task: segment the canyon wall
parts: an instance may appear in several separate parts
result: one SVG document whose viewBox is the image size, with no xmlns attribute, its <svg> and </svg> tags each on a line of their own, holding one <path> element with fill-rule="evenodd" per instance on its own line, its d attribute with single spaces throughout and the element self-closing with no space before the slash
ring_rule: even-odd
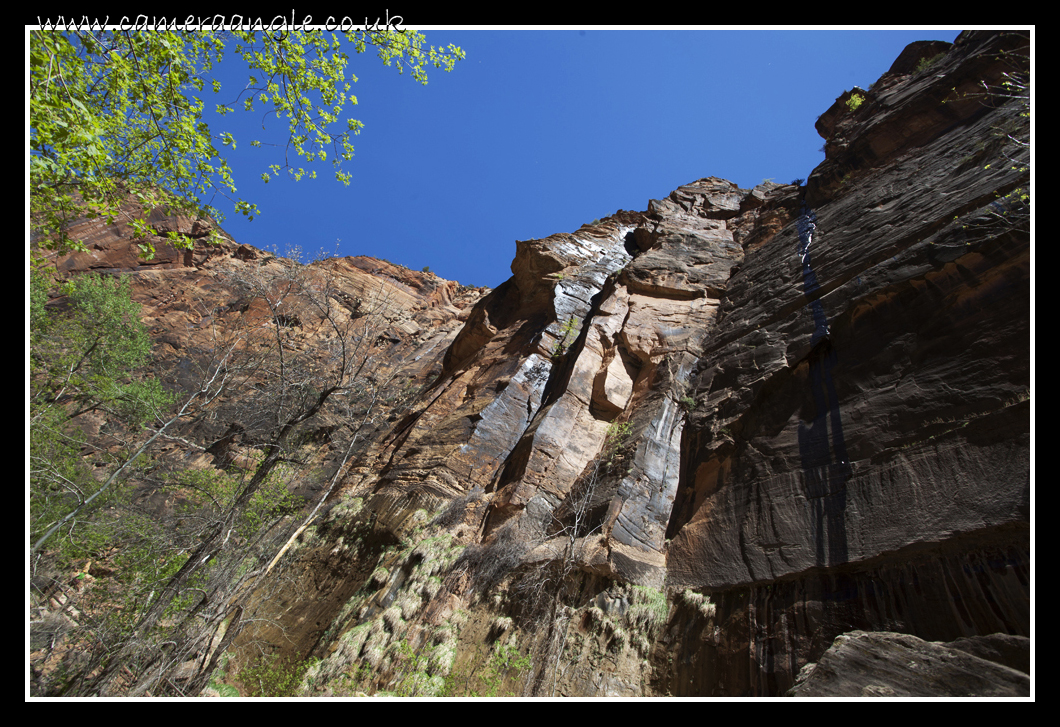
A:
<svg viewBox="0 0 1060 727">
<path fill-rule="evenodd" d="M 512 278 L 480 301 L 445 355 L 442 372 L 402 421 L 376 443 L 346 480 L 342 497 L 363 507 L 378 543 L 369 566 L 336 556 L 345 526 L 325 521 L 300 563 L 303 585 L 328 571 L 327 585 L 283 602 L 288 622 L 315 622 L 299 642 L 299 656 L 323 659 L 307 678 L 305 694 L 326 693 L 365 662 L 377 689 L 406 684 L 393 643 L 446 657 L 424 679 L 467 670 L 490 644 L 514 644 L 534 660 L 520 687 L 525 694 L 781 695 L 839 634 L 855 630 L 902 632 L 935 641 L 997 632 L 1029 637 L 1030 238 L 1026 215 L 1012 191 L 1028 189 L 1028 148 L 1020 143 L 1021 102 L 987 98 L 979 91 L 1004 81 L 1001 54 L 1027 46 L 1024 35 L 969 32 L 953 44 L 915 43 L 871 89 L 846 92 L 817 121 L 828 155 L 803 186 L 766 183 L 750 191 L 713 177 L 686 184 L 640 213 L 622 212 L 573 232 L 518 243 Z M 442 537 L 449 555 L 431 554 L 416 541 Z M 431 588 L 420 571 L 428 565 L 441 581 Z"/>
<path fill-rule="evenodd" d="M 1023 100 L 982 93 L 1001 84 L 1029 42 L 1026 34 L 971 31 L 953 43 L 914 43 L 870 89 L 847 91 L 817 121 L 827 158 L 802 185 L 765 183 L 748 191 L 715 176 L 690 182 L 637 212 L 623 211 L 573 232 L 518 243 L 510 279 L 483 297 L 443 282 L 395 283 L 415 312 L 394 320 L 393 339 L 417 391 L 345 470 L 340 484 L 245 612 L 256 614 L 235 643 L 237 662 L 265 652 L 306 665 L 300 695 L 489 693 L 533 696 L 774 696 L 784 694 L 842 633 L 897 632 L 934 642 L 993 634 L 1030 637 L 1030 291 L 1029 158 Z M 331 262 L 361 276 L 373 262 Z M 158 317 L 177 315 L 173 306 L 158 305 Z"/>
</svg>

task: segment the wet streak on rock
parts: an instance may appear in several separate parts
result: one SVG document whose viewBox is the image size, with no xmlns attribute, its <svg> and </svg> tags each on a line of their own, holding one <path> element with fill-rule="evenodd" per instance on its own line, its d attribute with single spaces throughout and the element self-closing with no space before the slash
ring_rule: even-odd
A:
<svg viewBox="0 0 1060 727">
<path fill-rule="evenodd" d="M 812 504 L 814 514 L 816 561 L 817 566 L 838 564 L 847 561 L 847 539 L 845 522 L 846 482 L 852 474 L 843 437 L 842 419 L 833 374 L 838 362 L 837 355 L 832 343 L 826 315 L 817 294 L 820 286 L 812 266 L 810 250 L 816 228 L 816 213 L 804 207 L 797 224 L 804 289 L 814 321 L 814 330 L 811 341 L 814 346 L 809 363 L 809 380 L 812 406 L 809 416 L 802 415 L 798 431 L 798 440 L 807 498 Z"/>
</svg>

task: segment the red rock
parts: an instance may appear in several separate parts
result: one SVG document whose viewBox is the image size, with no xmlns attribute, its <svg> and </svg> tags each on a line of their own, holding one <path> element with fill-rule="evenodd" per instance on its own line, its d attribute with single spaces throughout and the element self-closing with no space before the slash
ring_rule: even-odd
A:
<svg viewBox="0 0 1060 727">
<path fill-rule="evenodd" d="M 434 625 L 467 607 L 484 618 L 520 616 L 519 594 L 557 568 L 571 589 L 556 619 L 579 611 L 639 594 L 632 586 L 667 590 L 666 629 L 618 633 L 623 605 L 604 615 L 613 628 L 609 677 L 589 673 L 600 660 L 572 658 L 563 680 L 567 692 L 715 696 L 780 695 L 793 686 L 804 664 L 818 661 L 837 636 L 855 627 L 940 642 L 994 633 L 1029 635 L 1030 374 L 1030 236 L 1017 217 L 1000 217 L 997 198 L 1029 182 L 1026 169 L 1000 159 L 1027 159 L 1027 150 L 995 139 L 994 130 L 1018 118 L 1018 102 L 994 108 L 950 95 L 980 80 L 1000 79 L 996 53 L 1027 44 L 1022 33 L 965 32 L 926 72 L 915 69 L 944 46 L 913 44 L 851 112 L 846 91 L 817 123 L 829 153 L 803 187 L 767 183 L 748 191 L 712 176 L 681 187 L 641 212 L 623 212 L 572 232 L 518 243 L 511 279 L 479 300 L 448 281 L 368 258 L 342 258 L 318 264 L 338 277 L 351 305 L 381 289 L 393 306 L 384 335 L 390 359 L 423 388 L 403 415 L 377 433 L 346 475 L 339 500 L 364 499 L 376 543 L 422 537 L 424 513 L 461 506 L 440 520 L 467 549 L 464 563 L 422 607 Z M 64 271 L 102 266 L 136 271 L 136 292 L 156 336 L 174 359 L 202 342 L 206 330 L 235 303 L 222 272 L 243 265 L 291 265 L 234 242 L 176 257 L 148 270 L 97 226 L 87 225 L 93 253 L 60 261 Z M 302 553 L 292 571 L 297 593 L 266 615 L 283 626 L 290 653 L 322 655 L 346 628 L 336 620 L 367 607 L 356 595 L 383 557 L 377 548 L 350 554 L 338 527 Z M 798 222 L 803 201 L 816 213 L 810 243 Z M 553 633 L 543 624 L 519 636 L 532 641 Z M 188 220 L 158 220 L 182 231 Z M 652 676 L 636 670 L 651 655 Z"/>
</svg>

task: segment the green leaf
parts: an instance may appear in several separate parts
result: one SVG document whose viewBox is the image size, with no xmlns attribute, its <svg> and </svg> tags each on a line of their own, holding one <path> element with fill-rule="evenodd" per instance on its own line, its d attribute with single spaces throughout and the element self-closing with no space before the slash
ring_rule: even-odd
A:
<svg viewBox="0 0 1060 727">
<path fill-rule="evenodd" d="M 29 46 L 31 212 L 35 234 L 45 247 L 73 250 L 81 246 L 64 233 L 68 223 L 90 208 L 115 218 L 132 191 L 153 189 L 159 203 L 194 214 L 222 216 L 205 201 L 219 194 L 231 198 L 237 211 L 249 216 L 255 208 L 239 198 L 227 161 L 219 155 L 214 135 L 202 115 L 205 103 L 192 92 L 202 90 L 207 79 L 214 93 L 220 93 L 223 85 L 209 73 L 228 48 L 247 65 L 249 83 L 232 98 L 214 105 L 219 115 L 255 111 L 255 100 L 268 106 L 264 119 L 282 122 L 291 150 L 307 162 L 333 162 L 338 180 L 348 185 L 349 175 L 340 165 L 353 157 L 351 137 L 362 130 L 362 123 L 345 115 L 358 99 L 347 94 L 356 77 L 348 72 L 349 58 L 336 34 L 294 31 L 281 44 L 269 39 L 267 33 L 235 29 L 216 33 L 81 31 L 30 31 Z M 418 82 L 425 83 L 427 64 L 449 71 L 465 55 L 460 48 L 428 49 L 421 33 L 411 31 L 349 32 L 343 37 L 359 53 L 373 46 L 384 65 L 396 65 L 400 73 L 407 68 Z M 274 174 L 285 169 L 295 180 L 316 174 L 285 154 L 282 165 L 268 165 Z M 223 149 L 237 146 L 233 134 L 218 134 Z"/>
</svg>

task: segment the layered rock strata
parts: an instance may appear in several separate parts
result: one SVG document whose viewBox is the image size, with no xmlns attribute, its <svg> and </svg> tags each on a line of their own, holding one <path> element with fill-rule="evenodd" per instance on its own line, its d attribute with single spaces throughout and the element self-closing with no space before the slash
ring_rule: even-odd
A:
<svg viewBox="0 0 1060 727">
<path fill-rule="evenodd" d="M 371 330 L 369 375 L 375 382 L 390 381 L 384 399 L 376 406 L 375 429 L 389 428 L 388 418 L 405 412 L 405 404 L 440 373 L 442 357 L 467 318 L 472 305 L 489 290 L 467 286 L 370 257 L 321 258 L 304 267 L 297 248 L 286 257 L 232 241 L 213 220 L 192 220 L 157 209 L 147 216 L 154 234 L 147 239 L 157 251 L 152 259 L 143 258 L 139 240 L 129 225 L 98 218 L 75 220 L 67 232 L 85 245 L 85 251 L 56 257 L 52 262 L 58 276 L 88 272 L 128 276 L 133 299 L 141 306 L 141 316 L 155 345 L 153 369 L 168 388 L 183 397 L 200 387 L 200 375 L 213 361 L 234 330 L 262 329 L 246 338 L 252 342 L 266 332 L 273 316 L 263 298 L 247 288 L 247 281 L 283 280 L 302 270 L 311 286 L 319 288 L 326 282 L 340 326 L 368 315 L 379 315 Z M 214 403 L 212 416 L 198 418 L 181 436 L 222 446 L 226 440 L 243 440 L 243 455 L 251 451 L 253 432 L 231 437 L 234 431 L 244 432 L 246 414 L 227 411 L 245 409 L 248 391 L 233 390 Z M 312 364 L 313 359 L 325 360 L 332 332 L 305 296 L 291 295 L 284 302 L 283 316 L 295 332 L 297 353 Z M 327 412 L 315 419 L 324 450 L 328 450 L 329 432 L 342 424 Z M 192 249 L 175 249 L 164 235 L 175 231 L 192 238 Z M 142 216 L 140 208 L 132 201 L 123 208 L 130 218 Z M 213 229 L 224 239 L 218 244 L 208 244 L 204 238 Z"/>
<path fill-rule="evenodd" d="M 576 231 L 518 243 L 512 278 L 466 310 L 457 304 L 456 287 L 384 270 L 384 263 L 352 259 L 329 263 L 361 295 L 383 275 L 401 303 L 391 320 L 396 356 L 424 361 L 408 374 L 423 385 L 407 410 L 371 442 L 276 575 L 284 579 L 281 596 L 262 597 L 239 647 L 317 661 L 301 686 L 305 695 L 381 690 L 421 694 L 448 693 L 458 676 L 496 668 L 498 654 L 521 653 L 531 661 L 525 672 L 504 671 L 507 686 L 521 694 L 733 696 L 779 696 L 843 634 L 859 629 L 941 641 L 991 634 L 1030 637 L 1030 234 L 1023 194 L 1030 186 L 1020 98 L 983 98 L 1027 44 L 1026 34 L 974 31 L 949 44 L 912 44 L 871 89 L 845 92 L 817 122 L 828 156 L 803 186 L 766 183 L 749 191 L 712 176 L 683 186 L 639 212 L 622 212 Z M 423 681 L 409 682 L 409 664 L 426 665 Z M 161 303 L 153 317 L 176 315 Z"/>
<path fill-rule="evenodd" d="M 817 124 L 828 143 L 828 158 L 801 187 L 766 184 L 748 191 L 716 178 L 702 179 L 650 204 L 645 214 L 622 213 L 576 232 L 518 244 L 512 279 L 480 303 L 446 356 L 444 372 L 411 416 L 383 440 L 349 487 L 377 512 L 378 524 L 400 537 L 409 516 L 476 491 L 478 507 L 464 536 L 490 544 L 513 527 L 535 567 L 571 560 L 599 585 L 616 582 L 697 594 L 713 603 L 710 619 L 674 604 L 667 631 L 647 653 L 669 652 L 677 665 L 651 677 L 657 694 L 781 694 L 837 634 L 854 628 L 891 629 L 942 640 L 996 631 L 1029 634 L 1029 237 L 997 201 L 1027 183 L 1026 149 L 998 131 L 1018 122 L 1019 102 L 993 104 L 962 96 L 977 79 L 999 80 L 997 55 L 1026 43 L 1018 34 L 968 33 L 951 48 L 914 47 L 875 85 L 858 111 L 849 110 L 845 93 Z M 943 53 L 929 71 L 915 71 L 917 61 Z"/>
</svg>

